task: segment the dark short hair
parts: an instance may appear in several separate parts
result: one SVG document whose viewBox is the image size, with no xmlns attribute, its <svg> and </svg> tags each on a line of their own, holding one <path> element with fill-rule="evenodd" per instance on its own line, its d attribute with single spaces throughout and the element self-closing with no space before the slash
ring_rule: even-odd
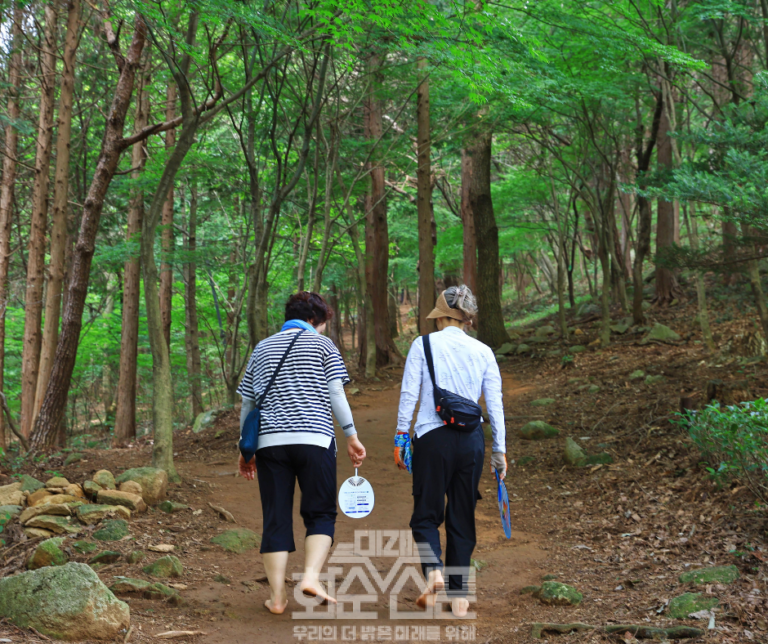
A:
<svg viewBox="0 0 768 644">
<path fill-rule="evenodd" d="M 333 317 L 333 311 L 322 296 L 313 292 L 302 291 L 290 296 L 285 305 L 285 322 L 296 319 L 311 322 L 316 326 L 320 325 Z"/>
</svg>

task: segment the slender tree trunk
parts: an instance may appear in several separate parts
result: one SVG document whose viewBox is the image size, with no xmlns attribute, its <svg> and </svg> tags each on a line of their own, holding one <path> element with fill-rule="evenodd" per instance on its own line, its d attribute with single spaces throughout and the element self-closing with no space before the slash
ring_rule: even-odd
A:
<svg viewBox="0 0 768 644">
<path fill-rule="evenodd" d="M 638 210 L 638 228 L 634 262 L 632 271 L 634 292 L 633 299 L 633 320 L 635 324 L 644 324 L 645 318 L 642 307 L 643 301 L 643 262 L 650 249 L 652 218 L 650 201 L 641 194 L 637 194 Z M 657 96 L 653 120 L 649 140 L 646 144 L 643 139 L 643 128 L 638 126 L 638 135 L 636 145 L 638 183 L 643 183 L 644 175 L 649 170 L 653 150 L 660 130 L 661 118 L 664 111 L 664 103 L 661 91 Z"/>
<path fill-rule="evenodd" d="M 722 235 L 723 253 L 725 257 L 731 256 L 736 247 L 736 242 L 738 235 L 738 229 L 736 224 L 729 219 L 722 219 Z M 729 286 L 736 284 L 739 280 L 740 274 L 737 272 L 726 271 L 723 276 L 724 283 Z M 724 214 L 730 217 L 730 208 L 724 207 Z"/>
<path fill-rule="evenodd" d="M 49 278 L 46 294 L 45 319 L 36 392 L 35 417 L 41 405 L 49 380 L 58 337 L 65 266 L 65 256 L 68 237 L 67 225 L 71 128 L 76 54 L 80 24 L 80 0 L 69 0 L 67 7 L 68 12 L 63 61 L 63 68 L 60 86 L 59 106 L 57 124 L 56 165 L 54 177 L 54 192 L 50 251 Z"/>
<path fill-rule="evenodd" d="M 764 338 L 768 338 L 768 306 L 762 286 L 758 260 L 756 259 L 750 259 L 747 263 L 747 271 L 759 318 Z M 751 235 L 748 225 L 742 223 L 742 235 L 746 238 L 750 237 Z M 758 249 L 752 243 L 753 255 L 755 257 L 759 255 Z"/>
<path fill-rule="evenodd" d="M 491 131 L 476 134 L 473 144 L 467 148 L 467 154 L 471 157 L 472 171 L 472 179 L 469 190 L 469 200 L 474 219 L 478 255 L 477 278 L 478 322 L 478 339 L 493 348 L 497 348 L 510 340 L 504 325 L 499 288 L 499 250 L 498 233 L 491 195 L 491 167 L 492 135 Z"/>
<path fill-rule="evenodd" d="M 664 251 L 676 243 L 676 209 L 674 203 L 659 198 L 657 208 L 657 225 L 656 248 L 657 256 L 663 256 Z M 659 264 L 657 259 L 655 283 L 655 303 L 659 306 L 666 306 L 674 299 L 679 298 L 682 294 L 673 270 Z M 670 123 L 668 116 L 668 109 L 663 109 L 659 129 L 658 156 L 659 170 L 671 172 L 673 164 L 672 142 L 669 135 Z"/>
<path fill-rule="evenodd" d="M 122 136 L 126 116 L 133 91 L 135 74 L 140 65 L 140 59 L 146 37 L 146 27 L 141 15 L 136 13 L 132 41 L 125 59 L 120 56 L 120 73 L 107 120 L 103 141 L 90 186 L 85 200 L 78 239 L 73 256 L 72 272 L 67 285 L 68 293 L 62 321 L 62 327 L 48 387 L 29 444 L 33 450 L 50 446 L 63 419 L 82 325 L 82 315 L 87 294 L 91 265 L 100 218 L 106 193 L 125 145 Z"/>
<path fill-rule="evenodd" d="M 189 260 L 186 268 L 185 329 L 186 359 L 193 419 L 203 412 L 201 377 L 201 358 L 199 342 L 199 328 L 196 307 L 196 264 L 195 260 L 198 198 L 196 183 L 191 183 L 190 188 L 190 195 L 187 250 Z"/>
<path fill-rule="evenodd" d="M 174 238 L 173 224 L 174 206 L 174 190 L 172 184 L 168 191 L 167 197 L 163 205 L 161 220 L 162 231 L 161 236 L 161 244 L 163 255 L 160 271 L 160 304 L 162 319 L 163 335 L 170 350 L 172 310 L 173 267 L 170 261 L 170 256 L 173 250 Z M 177 93 L 174 81 L 170 80 L 167 87 L 166 104 L 166 122 L 176 117 L 176 105 Z M 175 129 L 171 129 L 166 132 L 165 141 L 166 155 L 170 155 L 175 144 L 176 134 Z"/>
<path fill-rule="evenodd" d="M 42 44 L 39 56 L 41 90 L 35 164 L 35 176 L 32 191 L 32 210 L 28 249 L 24 332 L 22 362 L 21 433 L 27 437 L 31 434 L 35 413 L 35 399 L 39 369 L 41 342 L 41 324 L 43 305 L 44 271 L 47 226 L 49 175 L 53 125 L 56 58 L 56 48 L 57 16 L 52 3 L 45 3 L 45 23 Z"/>
<path fill-rule="evenodd" d="M 709 322 L 706 288 L 703 274 L 699 270 L 696 273 L 696 283 L 698 307 L 699 311 L 698 316 L 699 323 L 705 344 L 710 352 L 714 352 L 716 349 Z M 692 250 L 699 251 L 698 223 L 695 218 L 695 207 L 692 201 L 689 205 L 690 237 L 690 245 Z"/>
<path fill-rule="evenodd" d="M 130 199 L 127 221 L 126 239 L 131 247 L 131 255 L 124 266 L 121 343 L 115 424 L 113 446 L 123 446 L 131 442 L 136 436 L 137 355 L 138 344 L 141 270 L 139 252 L 141 230 L 144 212 L 144 192 L 137 189 Z M 149 78 L 151 61 L 148 55 L 145 66 L 137 82 L 136 99 L 136 109 L 134 119 L 134 131 L 140 131 L 148 124 L 149 112 L 149 93 L 144 87 Z M 137 142 L 132 147 L 131 167 L 135 169 L 131 175 L 134 181 L 139 181 L 146 161 L 145 142 Z"/>
<path fill-rule="evenodd" d="M 344 350 L 341 326 L 341 315 L 340 304 L 337 286 L 334 282 L 331 286 L 329 303 L 333 311 L 333 316 L 329 322 L 328 329 L 328 335 L 342 354 Z"/>
<path fill-rule="evenodd" d="M 433 217 L 431 171 L 431 140 L 429 78 L 424 75 L 428 64 L 426 58 L 420 58 L 417 65 L 420 77 L 417 92 L 417 196 L 419 251 L 419 295 L 418 299 L 419 313 L 419 334 L 424 335 L 432 332 L 436 329 L 434 321 L 426 318 L 435 305 L 434 253 L 432 229 Z"/>
<path fill-rule="evenodd" d="M 376 345 L 376 366 L 381 367 L 401 361 L 401 356 L 395 345 L 390 332 L 388 299 L 389 249 L 385 179 L 385 169 L 378 161 L 379 155 L 373 152 L 370 163 L 370 188 L 366 200 L 366 260 L 368 267 L 368 289 L 372 302 L 373 316 L 367 320 L 373 325 Z M 383 135 L 382 105 L 377 93 L 378 72 L 380 63 L 378 55 L 373 55 L 369 60 L 369 69 L 374 80 L 371 82 L 365 104 L 365 134 L 370 143 L 375 145 Z"/>
<path fill-rule="evenodd" d="M 460 211 L 463 228 L 463 282 L 475 293 L 477 285 L 477 251 L 474 218 L 470 203 L 470 187 L 472 180 L 472 157 L 464 147 L 461 153 L 461 192 Z"/>
<path fill-rule="evenodd" d="M 22 46 L 21 23 L 23 19 L 23 12 L 20 4 L 14 3 L 11 30 L 11 50 L 8 65 L 7 112 L 8 120 L 5 126 L 5 152 L 2 163 L 2 181 L 0 185 L 0 391 L 4 391 L 5 337 L 8 294 L 8 279 L 11 249 L 10 244 L 15 182 L 16 178 L 16 162 L 18 135 L 15 124 L 20 114 L 19 98 L 20 82 L 20 73 L 22 61 Z M 5 447 L 6 443 L 4 414 L 0 412 L 0 447 Z"/>
</svg>

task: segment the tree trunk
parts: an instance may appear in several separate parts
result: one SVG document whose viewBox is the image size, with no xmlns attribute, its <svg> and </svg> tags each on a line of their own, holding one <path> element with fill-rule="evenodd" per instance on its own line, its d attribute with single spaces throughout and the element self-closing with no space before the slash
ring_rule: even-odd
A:
<svg viewBox="0 0 768 644">
<path fill-rule="evenodd" d="M 65 273 L 65 255 L 68 238 L 67 223 L 71 128 L 75 67 L 75 57 L 77 48 L 80 23 L 80 0 L 69 0 L 67 7 L 68 13 L 63 59 L 63 68 L 60 87 L 56 150 L 56 165 L 54 179 L 54 192 L 50 251 L 49 278 L 46 294 L 45 319 L 36 392 L 35 417 L 41 405 L 49 380 L 58 339 L 63 284 Z"/>
<path fill-rule="evenodd" d="M 759 256 L 759 251 L 754 243 L 749 245 L 751 245 L 753 258 L 747 261 L 747 271 L 751 287 L 759 317 L 764 338 L 768 338 L 768 305 L 763 291 L 758 260 L 753 257 Z M 741 225 L 743 237 L 748 238 L 752 236 L 749 226 L 746 223 Z"/>
<path fill-rule="evenodd" d="M 160 271 L 160 306 L 162 318 L 163 335 L 170 350 L 172 310 L 172 299 L 173 269 L 170 259 L 174 243 L 173 219 L 174 211 L 174 190 L 172 184 L 168 191 L 167 197 L 163 205 L 161 220 L 162 231 L 161 236 L 162 259 Z M 177 97 L 176 86 L 173 80 L 170 80 L 167 87 L 166 106 L 166 122 L 176 117 L 176 101 Z M 176 136 L 175 129 L 169 129 L 166 133 L 165 139 L 166 155 L 170 155 L 175 143 Z"/>
<path fill-rule="evenodd" d="M 136 438 L 137 353 L 138 345 L 141 271 L 139 253 L 141 230 L 144 212 L 144 192 L 138 189 L 132 196 L 129 205 L 127 221 L 126 239 L 131 246 L 131 256 L 124 264 L 121 346 L 117 392 L 117 402 L 113 446 L 124 446 Z M 151 59 L 147 56 L 144 69 L 138 80 L 136 94 L 136 110 L 134 118 L 134 131 L 140 131 L 148 124 L 149 112 L 149 93 L 145 88 L 151 69 Z M 137 142 L 132 147 L 131 167 L 133 180 L 138 181 L 141 176 L 146 160 L 144 149 L 146 142 Z"/>
<path fill-rule="evenodd" d="M 473 144 L 466 149 L 467 153 L 471 158 L 472 170 L 472 178 L 469 189 L 469 200 L 474 219 L 477 249 L 483 249 L 478 254 L 477 279 L 478 325 L 478 339 L 493 348 L 497 348 L 510 340 L 504 325 L 499 288 L 499 252 L 498 229 L 496 224 L 491 195 L 491 166 L 492 132 L 482 132 L 475 136 Z"/>
<path fill-rule="evenodd" d="M 698 314 L 699 324 L 705 344 L 710 352 L 714 352 L 716 348 L 710 327 L 705 282 L 702 272 L 697 270 L 696 277 L 697 299 L 699 312 Z M 689 205 L 690 237 L 690 245 L 692 250 L 698 251 L 699 247 L 698 224 L 695 218 L 694 205 L 692 201 Z"/>
<path fill-rule="evenodd" d="M 197 209 L 197 185 L 193 182 L 190 186 L 190 194 L 187 250 L 188 254 L 185 301 L 185 339 L 187 368 L 193 419 L 197 417 L 203 410 L 201 378 L 201 358 L 199 342 L 199 328 L 196 307 L 196 263 L 194 258 L 196 249 Z"/>
<path fill-rule="evenodd" d="M 107 120 L 103 141 L 91 183 L 85 200 L 78 239 L 73 256 L 72 272 L 67 285 L 68 293 L 62 321 L 62 327 L 48 387 L 31 438 L 30 445 L 33 450 L 48 447 L 55 439 L 57 430 L 64 417 L 69 387 L 75 362 L 89 280 L 91 264 L 95 248 L 95 242 L 106 192 L 117 168 L 119 158 L 125 146 L 122 136 L 126 115 L 133 91 L 135 74 L 140 65 L 140 59 L 146 37 L 146 25 L 138 12 L 135 17 L 133 37 L 127 55 L 120 65 L 120 73 Z"/>
<path fill-rule="evenodd" d="M 8 279 L 11 249 L 10 242 L 16 172 L 16 163 L 18 135 L 15 124 L 20 114 L 19 98 L 20 82 L 20 73 L 22 61 L 22 46 L 21 23 L 23 19 L 23 12 L 20 4 L 14 3 L 11 30 L 11 50 L 8 64 L 7 111 L 8 119 L 5 128 L 5 152 L 2 163 L 2 181 L 0 185 L 0 391 L 4 391 L 5 337 L 5 326 L 8 296 Z M 4 448 L 6 444 L 4 413 L 0 413 L 0 447 Z"/>
<path fill-rule="evenodd" d="M 463 226 L 463 282 L 475 293 L 477 285 L 477 251 L 474 218 L 471 208 L 469 197 L 470 193 L 470 185 L 472 181 L 472 169 L 471 156 L 465 147 L 461 153 L 461 190 L 460 213 Z"/>
<path fill-rule="evenodd" d="M 736 247 L 736 242 L 738 234 L 738 229 L 736 223 L 728 219 L 722 219 L 722 235 L 723 253 L 724 257 L 730 257 Z M 740 274 L 736 272 L 725 271 L 723 275 L 724 284 L 730 286 L 735 284 L 739 281 Z M 730 208 L 725 207 L 724 212 L 725 216 L 730 216 Z"/>
<path fill-rule="evenodd" d="M 433 218 L 432 205 L 430 106 L 429 89 L 429 77 L 419 78 L 417 93 L 417 196 L 419 255 L 419 295 L 418 299 L 419 313 L 419 334 L 424 335 L 432 332 L 436 329 L 434 320 L 426 319 L 435 305 L 434 253 L 432 227 Z M 427 67 L 427 59 L 419 58 L 417 66 L 421 77 Z"/>
<path fill-rule="evenodd" d="M 370 163 L 370 189 L 366 198 L 366 253 L 368 288 L 372 303 L 373 315 L 368 321 L 373 324 L 376 344 L 376 366 L 381 367 L 402 361 L 402 357 L 395 345 L 390 331 L 388 298 L 389 252 L 389 245 L 385 180 L 385 169 L 377 160 L 379 156 L 374 150 Z M 370 144 L 375 145 L 380 141 L 383 131 L 381 101 L 377 94 L 378 70 L 380 66 L 379 57 L 374 54 L 369 60 L 369 69 L 373 78 L 368 91 L 365 104 L 365 134 Z"/>
<path fill-rule="evenodd" d="M 633 298 L 633 320 L 636 325 L 644 324 L 645 318 L 642 307 L 643 299 L 643 264 L 645 257 L 650 251 L 650 245 L 652 221 L 651 205 L 648 199 L 641 194 L 637 194 L 638 210 L 638 229 L 633 268 L 632 272 L 634 293 Z M 643 139 L 643 126 L 637 128 L 636 154 L 637 158 L 637 173 L 638 183 L 643 183 L 644 174 L 649 170 L 653 149 L 659 134 L 661 117 L 664 110 L 664 103 L 661 91 L 656 98 L 656 103 L 649 141 L 645 143 Z"/>
<path fill-rule="evenodd" d="M 666 250 L 675 244 L 677 227 L 676 218 L 677 210 L 674 203 L 663 199 L 658 199 L 657 212 L 657 226 L 656 247 L 657 257 L 662 256 Z M 666 306 L 674 299 L 679 298 L 682 294 L 675 275 L 671 269 L 659 264 L 657 259 L 655 283 L 655 303 L 659 306 Z M 670 129 L 670 122 L 668 116 L 668 109 L 663 109 L 659 126 L 658 159 L 659 170 L 670 173 L 673 168 L 673 161 L 672 140 L 668 133 Z"/>
<path fill-rule="evenodd" d="M 32 210 L 28 249 L 24 329 L 22 361 L 21 432 L 26 438 L 31 434 L 35 412 L 35 399 L 39 369 L 41 342 L 41 323 L 43 304 L 44 270 L 47 230 L 49 174 L 53 126 L 56 53 L 57 16 L 52 4 L 46 3 L 44 12 L 45 22 L 41 49 L 39 53 L 41 93 L 36 148 L 34 184 L 32 190 Z"/>
</svg>

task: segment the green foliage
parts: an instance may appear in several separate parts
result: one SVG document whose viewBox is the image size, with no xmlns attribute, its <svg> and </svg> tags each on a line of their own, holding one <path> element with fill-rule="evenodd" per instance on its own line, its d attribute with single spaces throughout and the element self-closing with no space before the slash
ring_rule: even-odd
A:
<svg viewBox="0 0 768 644">
<path fill-rule="evenodd" d="M 761 398 L 754 401 L 726 407 L 722 407 L 716 402 L 699 411 L 685 415 L 678 423 L 688 428 L 688 433 L 701 452 L 704 460 L 708 465 L 707 470 L 715 481 L 724 484 L 734 479 L 743 480 L 763 502 L 768 502 L 768 402 Z"/>
</svg>

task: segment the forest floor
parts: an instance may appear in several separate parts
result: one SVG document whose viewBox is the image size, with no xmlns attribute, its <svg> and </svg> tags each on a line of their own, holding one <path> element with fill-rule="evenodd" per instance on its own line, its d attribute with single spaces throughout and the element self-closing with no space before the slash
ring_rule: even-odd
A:
<svg viewBox="0 0 768 644">
<path fill-rule="evenodd" d="M 477 575 L 476 619 L 390 619 L 389 589 L 362 609 L 379 612 L 376 619 L 302 619 L 291 613 L 305 611 L 292 596 L 287 613 L 276 618 L 262 607 L 269 594 L 257 549 L 241 554 L 225 553 L 209 539 L 230 527 L 208 504 L 222 506 L 233 514 L 238 526 L 261 532 L 262 522 L 257 484 L 236 477 L 237 410 L 221 415 L 214 426 L 197 436 L 188 429 L 177 433 L 175 447 L 182 483 L 170 487 L 169 498 L 189 505 L 191 509 L 170 516 L 154 510 L 130 522 L 132 538 L 115 545 L 126 552 L 158 543 L 174 544 L 184 567 L 181 607 L 143 599 L 131 599 L 132 643 L 154 642 L 158 633 L 174 630 L 203 632 L 176 642 L 285 644 L 296 641 L 469 641 L 482 643 L 533 642 L 530 626 L 536 622 L 699 626 L 707 632 L 695 642 L 768 642 L 768 519 L 747 488 L 738 484 L 718 490 L 709 479 L 683 429 L 669 421 L 684 395 L 703 398 L 708 380 L 748 381 L 750 397 L 768 396 L 768 364 L 706 354 L 694 328 L 695 305 L 685 303 L 663 311 L 649 310 L 650 318 L 673 327 L 683 338 L 679 343 L 639 345 L 640 333 L 617 334 L 608 348 L 591 347 L 569 362 L 546 354 L 564 344 L 558 339 L 536 346 L 537 354 L 511 357 L 502 364 L 510 466 L 507 481 L 511 502 L 513 537 L 507 541 L 499 523 L 495 481 L 485 467 L 477 511 L 478 543 L 474 556 L 483 566 Z M 407 531 L 411 508 L 411 479 L 391 463 L 401 373 L 396 369 L 384 371 L 376 382 L 356 381 L 351 401 L 359 433 L 369 455 L 359 473 L 371 482 L 377 498 L 373 514 L 358 520 L 339 515 L 334 548 L 354 542 L 356 530 Z M 67 467 L 49 463 L 28 472 L 43 479 L 42 469 L 52 469 L 79 483 L 100 469 L 121 470 L 150 463 L 151 446 L 146 441 L 129 450 L 88 450 L 83 460 Z M 707 630 L 708 620 L 671 620 L 664 610 L 669 599 L 688 591 L 712 595 L 720 600 L 713 629 Z M 539 584 L 545 574 L 578 588 L 584 600 L 576 607 L 548 607 L 520 589 Z M 680 573 L 702 566 L 736 564 L 741 578 L 731 585 L 687 586 L 678 582 Z M 565 467 L 562 458 L 566 435 L 577 441 L 588 453 L 608 451 L 614 463 L 587 468 Z M 540 419 L 560 429 L 560 437 L 542 441 L 520 441 L 516 432 L 526 421 Z M 631 642 L 632 637 L 587 632 L 545 636 L 548 642 Z M 145 577 L 140 566 L 116 563 L 98 571 L 108 586 L 116 576 Z M 746 323 L 719 313 L 714 329 L 722 338 L 737 335 Z M 0 622 L 0 636 L 14 642 L 50 641 Z M 411 580 L 397 597 L 399 611 L 415 610 L 416 587 Z M 370 560 L 382 577 L 392 569 L 396 554 L 379 552 Z M 575 322 L 584 332 L 569 343 L 587 345 L 598 336 L 596 327 Z M 304 549 L 299 539 L 289 562 L 289 577 L 300 572 Z M 342 451 L 338 461 L 338 484 L 354 473 Z M 652 384 L 629 376 L 638 370 L 664 379 Z M 297 500 L 294 516 L 296 536 L 303 534 Z M 543 397 L 554 401 L 545 406 L 530 405 Z M 351 591 L 365 592 L 359 579 Z"/>
</svg>

